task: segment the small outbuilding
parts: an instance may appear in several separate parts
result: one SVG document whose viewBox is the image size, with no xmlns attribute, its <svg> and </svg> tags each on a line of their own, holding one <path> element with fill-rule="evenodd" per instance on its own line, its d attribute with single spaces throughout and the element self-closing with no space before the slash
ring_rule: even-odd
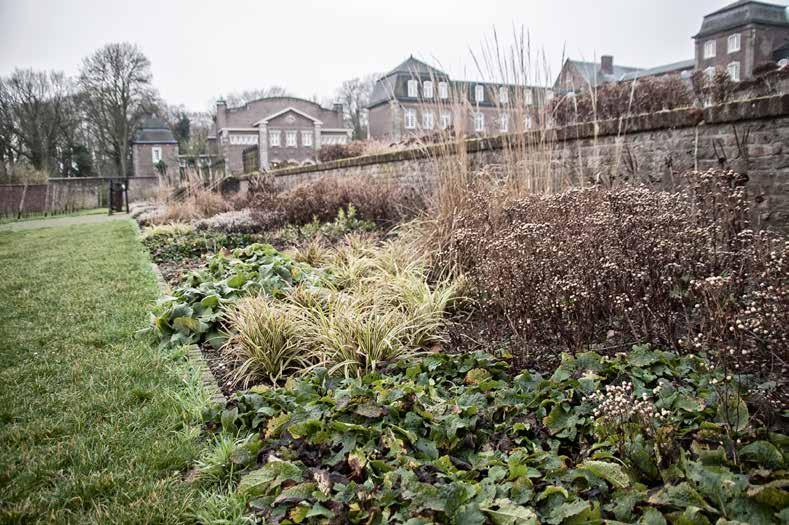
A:
<svg viewBox="0 0 789 525">
<path fill-rule="evenodd" d="M 178 144 L 169 126 L 160 118 L 152 116 L 145 119 L 136 133 L 132 142 L 132 175 L 136 177 L 148 177 L 152 176 L 173 177 L 177 178 L 179 169 L 179 153 Z"/>
</svg>

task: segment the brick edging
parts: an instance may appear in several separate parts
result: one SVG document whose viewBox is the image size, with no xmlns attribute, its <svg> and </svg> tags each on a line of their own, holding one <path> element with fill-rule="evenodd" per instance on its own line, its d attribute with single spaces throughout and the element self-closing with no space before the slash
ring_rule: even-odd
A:
<svg viewBox="0 0 789 525">
<path fill-rule="evenodd" d="M 187 355 L 193 362 L 200 371 L 203 385 L 211 394 L 211 402 L 218 403 L 224 405 L 227 403 L 227 399 L 222 392 L 216 379 L 197 345 L 190 345 Z M 156 278 L 157 285 L 161 293 L 166 295 L 171 292 L 170 286 L 168 285 L 156 263 L 151 262 L 151 268 Z"/>
</svg>

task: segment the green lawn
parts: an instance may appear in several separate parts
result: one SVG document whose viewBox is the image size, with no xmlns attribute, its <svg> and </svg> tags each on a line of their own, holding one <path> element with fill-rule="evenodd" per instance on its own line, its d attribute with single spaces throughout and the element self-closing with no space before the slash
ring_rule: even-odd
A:
<svg viewBox="0 0 789 525">
<path fill-rule="evenodd" d="M 86 209 L 74 212 L 62 214 L 50 214 L 44 215 L 43 213 L 37 214 L 32 214 L 24 216 L 19 219 L 15 217 L 0 217 L 0 224 L 12 223 L 22 221 L 46 219 L 80 216 L 103 214 L 108 214 L 108 207 L 104 207 L 102 208 L 98 208 Z"/>
<path fill-rule="evenodd" d="M 201 449 L 198 415 L 208 398 L 194 366 L 181 353 L 161 354 L 146 337 L 135 337 L 135 332 L 146 325 L 146 311 L 157 295 L 157 287 L 146 256 L 136 238 L 135 226 L 127 220 L 103 224 L 52 228 L 14 233 L 0 233 L 0 290 L 3 302 L 0 318 L 0 523 L 56 522 L 61 523 L 179 523 L 187 521 L 200 494 L 181 479 Z"/>
</svg>

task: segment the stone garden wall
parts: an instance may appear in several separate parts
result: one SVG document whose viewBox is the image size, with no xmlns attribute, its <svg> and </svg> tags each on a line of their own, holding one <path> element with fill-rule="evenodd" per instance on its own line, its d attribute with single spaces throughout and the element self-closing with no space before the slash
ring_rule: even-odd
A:
<svg viewBox="0 0 789 525">
<path fill-rule="evenodd" d="M 536 147 L 526 147 L 519 151 L 533 152 L 534 160 L 570 181 L 594 181 L 605 184 L 624 181 L 671 185 L 682 172 L 693 169 L 704 170 L 714 167 L 729 167 L 750 177 L 749 187 L 761 225 L 773 224 L 785 229 L 789 223 L 789 94 L 735 102 L 703 109 L 689 108 L 594 123 L 587 123 L 543 131 L 528 132 L 524 135 L 507 135 L 465 141 L 467 163 L 473 172 L 505 166 L 520 144 L 543 144 Z M 423 188 L 426 192 L 436 182 L 437 170 L 447 162 L 436 162 L 437 158 L 447 155 L 447 146 L 430 146 L 423 148 L 328 162 L 313 166 L 295 167 L 270 172 L 279 186 L 287 188 L 305 181 L 327 176 L 343 177 L 361 175 Z"/>
<path fill-rule="evenodd" d="M 107 206 L 108 194 L 108 178 L 100 177 L 81 177 L 79 178 L 49 178 L 47 184 L 23 185 L 0 185 L 0 216 L 11 216 L 44 213 L 62 213 Z M 128 192 L 130 202 L 152 198 L 159 189 L 159 177 L 130 177 Z"/>
</svg>

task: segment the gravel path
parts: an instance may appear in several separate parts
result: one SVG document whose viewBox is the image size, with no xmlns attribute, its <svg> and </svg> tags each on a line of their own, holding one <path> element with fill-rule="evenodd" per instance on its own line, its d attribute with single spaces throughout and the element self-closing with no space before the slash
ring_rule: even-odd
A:
<svg viewBox="0 0 789 525">
<path fill-rule="evenodd" d="M 31 220 L 14 222 L 0 225 L 0 232 L 9 231 L 15 231 L 35 229 L 51 227 L 101 223 L 118 220 L 124 220 L 130 218 L 130 215 L 125 213 L 116 213 L 112 215 L 90 215 Z"/>
</svg>

